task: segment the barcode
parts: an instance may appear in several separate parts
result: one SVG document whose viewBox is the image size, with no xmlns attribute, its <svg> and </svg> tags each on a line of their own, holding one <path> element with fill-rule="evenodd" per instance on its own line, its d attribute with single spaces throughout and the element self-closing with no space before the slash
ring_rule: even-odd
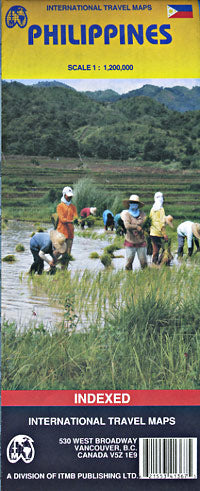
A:
<svg viewBox="0 0 200 491">
<path fill-rule="evenodd" d="M 139 478 L 144 479 L 197 479 L 197 438 L 139 438 Z"/>
</svg>

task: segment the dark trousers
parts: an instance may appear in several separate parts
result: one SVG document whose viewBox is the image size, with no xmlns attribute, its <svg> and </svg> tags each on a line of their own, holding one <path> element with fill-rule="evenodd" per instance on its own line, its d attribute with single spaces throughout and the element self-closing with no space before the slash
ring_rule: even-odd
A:
<svg viewBox="0 0 200 491">
<path fill-rule="evenodd" d="M 31 248 L 31 252 L 33 256 L 34 261 L 31 266 L 30 269 L 30 273 L 39 273 L 37 274 L 41 275 L 44 269 L 44 261 L 40 258 L 39 253 L 39 251 Z"/>
<path fill-rule="evenodd" d="M 162 246 L 162 237 L 152 236 L 150 236 L 151 238 L 153 250 L 152 261 L 154 264 L 158 264 L 159 253 L 160 249 Z"/>
<path fill-rule="evenodd" d="M 178 256 L 183 256 L 183 252 L 184 246 L 185 237 L 181 236 L 178 233 Z M 197 248 L 198 251 L 199 247 L 199 242 L 197 238 L 195 236 L 194 238 L 194 242 L 192 239 L 191 253 L 190 254 L 193 252 L 194 244 L 195 241 L 195 244 Z"/>
</svg>

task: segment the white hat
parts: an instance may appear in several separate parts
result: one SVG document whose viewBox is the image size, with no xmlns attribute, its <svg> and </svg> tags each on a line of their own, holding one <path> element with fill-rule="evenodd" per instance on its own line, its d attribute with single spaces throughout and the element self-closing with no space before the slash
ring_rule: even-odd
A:
<svg viewBox="0 0 200 491">
<path fill-rule="evenodd" d="M 67 248 L 66 239 L 65 235 L 61 233 L 56 230 L 51 230 L 50 233 L 50 238 L 54 247 L 58 253 L 59 252 L 61 254 L 65 253 Z"/>
<path fill-rule="evenodd" d="M 161 192 L 156 192 L 154 195 L 154 200 L 156 200 L 162 198 L 163 198 L 163 193 Z"/>
<path fill-rule="evenodd" d="M 71 187 L 67 186 L 65 188 L 64 186 L 62 193 L 63 191 L 63 196 L 67 195 L 68 197 L 73 196 L 73 191 Z"/>
<path fill-rule="evenodd" d="M 96 215 L 97 208 L 95 207 L 90 207 L 90 211 L 92 215 Z"/>
</svg>

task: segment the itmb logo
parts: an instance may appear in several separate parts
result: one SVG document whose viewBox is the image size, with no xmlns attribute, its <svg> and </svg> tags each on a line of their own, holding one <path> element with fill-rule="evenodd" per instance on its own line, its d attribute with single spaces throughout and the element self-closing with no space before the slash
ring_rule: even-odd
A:
<svg viewBox="0 0 200 491">
<path fill-rule="evenodd" d="M 33 439 L 26 435 L 17 435 L 10 441 L 7 447 L 7 457 L 9 462 L 11 463 L 15 463 L 19 461 L 21 459 L 27 464 L 31 462 L 34 458 L 35 454 L 35 450 L 33 444 Z"/>
<path fill-rule="evenodd" d="M 24 7 L 17 5 L 12 7 L 8 10 L 8 11 L 6 15 L 5 20 L 6 25 L 8 28 L 12 28 L 16 26 L 17 24 L 20 28 L 24 28 L 27 24 L 28 19 L 26 14 L 26 10 Z"/>
</svg>

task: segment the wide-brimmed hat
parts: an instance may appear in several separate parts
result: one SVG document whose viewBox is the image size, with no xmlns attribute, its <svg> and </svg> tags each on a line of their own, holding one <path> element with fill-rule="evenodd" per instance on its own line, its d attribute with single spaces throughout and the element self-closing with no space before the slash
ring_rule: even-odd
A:
<svg viewBox="0 0 200 491">
<path fill-rule="evenodd" d="M 169 215 L 167 216 L 165 216 L 165 223 L 171 227 L 172 229 L 173 227 L 173 222 L 172 224 L 173 219 L 173 216 Z"/>
<path fill-rule="evenodd" d="M 95 207 L 90 207 L 90 211 L 92 215 L 96 215 L 97 208 Z"/>
<path fill-rule="evenodd" d="M 131 202 L 133 202 L 138 203 L 139 207 L 143 207 L 144 205 L 144 203 L 140 201 L 139 196 L 135 194 L 132 194 L 128 200 L 124 200 L 123 202 L 123 206 L 127 208 L 129 208 L 130 201 Z"/>
<path fill-rule="evenodd" d="M 50 238 L 52 242 L 53 246 L 56 250 L 58 252 L 61 254 L 65 253 L 67 248 L 66 239 L 65 235 L 61 233 L 56 230 L 51 230 L 50 233 Z"/>
<path fill-rule="evenodd" d="M 67 195 L 68 197 L 72 197 L 73 195 L 73 191 L 71 187 L 67 186 L 65 188 L 64 186 L 62 193 L 63 191 L 63 196 Z"/>
<path fill-rule="evenodd" d="M 197 239 L 200 239 L 200 224 L 198 223 L 193 223 L 192 227 L 192 231 L 193 233 Z"/>
</svg>

